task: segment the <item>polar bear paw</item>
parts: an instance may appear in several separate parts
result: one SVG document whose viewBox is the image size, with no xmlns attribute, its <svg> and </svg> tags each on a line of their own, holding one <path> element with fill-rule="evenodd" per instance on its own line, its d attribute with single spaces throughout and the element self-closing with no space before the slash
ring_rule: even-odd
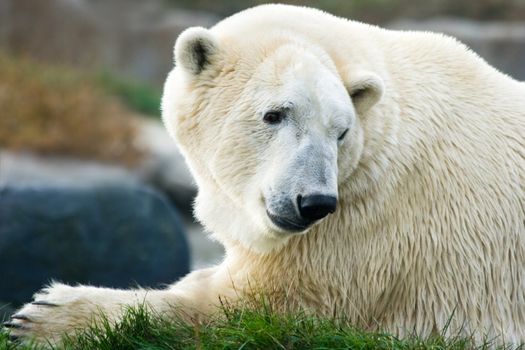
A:
<svg viewBox="0 0 525 350">
<path fill-rule="evenodd" d="M 4 323 L 4 327 L 8 330 L 11 341 L 24 342 L 36 341 L 42 343 L 55 344 L 65 335 L 71 335 L 74 331 L 88 327 L 94 320 L 94 318 L 97 314 L 97 306 L 90 300 L 88 291 L 83 287 L 73 287 L 61 284 L 55 284 L 34 295 L 34 301 L 24 306 L 13 315 L 9 321 Z"/>
</svg>

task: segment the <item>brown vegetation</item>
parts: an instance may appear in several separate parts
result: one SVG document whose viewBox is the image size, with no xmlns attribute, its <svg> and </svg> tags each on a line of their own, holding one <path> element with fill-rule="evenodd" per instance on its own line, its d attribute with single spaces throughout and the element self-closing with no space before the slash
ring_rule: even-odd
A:
<svg viewBox="0 0 525 350">
<path fill-rule="evenodd" d="M 0 149 L 8 149 L 20 151 L 30 151 L 42 154 L 51 154 L 109 161 L 116 161 L 129 165 L 140 159 L 140 152 L 134 145 L 135 132 L 133 114 L 114 98 L 106 96 L 94 81 L 68 69 L 44 66 L 24 59 L 14 58 L 0 53 Z"/>
</svg>

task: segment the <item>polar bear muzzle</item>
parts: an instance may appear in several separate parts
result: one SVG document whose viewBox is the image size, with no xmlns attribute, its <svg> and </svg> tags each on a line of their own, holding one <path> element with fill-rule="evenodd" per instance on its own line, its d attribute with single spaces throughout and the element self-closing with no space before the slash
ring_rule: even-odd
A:
<svg viewBox="0 0 525 350">
<path fill-rule="evenodd" d="M 337 197 L 332 195 L 320 194 L 314 194 L 302 197 L 304 196 L 299 195 L 296 201 L 299 214 L 298 217 L 293 210 L 288 211 L 289 215 L 283 216 L 273 214 L 267 210 L 267 214 L 273 223 L 280 228 L 286 231 L 295 232 L 300 232 L 305 230 L 317 221 L 334 212 L 337 205 Z M 293 205 L 289 205 L 291 208 Z"/>
<path fill-rule="evenodd" d="M 311 134 L 305 136 L 297 150 L 279 166 L 269 172 L 269 185 L 263 190 L 267 215 L 279 231 L 292 232 L 299 232 L 304 231 L 316 222 L 335 212 L 338 200 L 337 167 L 337 147 L 327 147 L 327 141 L 322 136 L 316 137 Z"/>
</svg>

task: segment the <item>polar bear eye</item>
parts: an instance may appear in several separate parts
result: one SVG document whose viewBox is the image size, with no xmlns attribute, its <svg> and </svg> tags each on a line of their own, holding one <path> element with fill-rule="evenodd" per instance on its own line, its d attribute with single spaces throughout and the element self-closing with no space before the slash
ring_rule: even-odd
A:
<svg viewBox="0 0 525 350">
<path fill-rule="evenodd" d="M 268 111 L 270 112 L 266 112 L 263 117 L 263 121 L 268 124 L 279 124 L 284 119 L 284 115 L 282 112 L 278 111 Z"/>
<path fill-rule="evenodd" d="M 349 129 L 347 129 L 338 137 L 338 141 L 342 141 L 346 135 Z"/>
</svg>

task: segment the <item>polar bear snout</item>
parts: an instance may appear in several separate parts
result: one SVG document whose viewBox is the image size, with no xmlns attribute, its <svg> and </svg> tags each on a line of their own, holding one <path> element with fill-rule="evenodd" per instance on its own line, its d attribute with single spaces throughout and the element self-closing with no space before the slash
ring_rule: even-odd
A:
<svg viewBox="0 0 525 350">
<path fill-rule="evenodd" d="M 281 230 L 288 232 L 301 232 L 306 230 L 317 221 L 334 212 L 337 206 L 337 197 L 333 195 L 323 194 L 312 194 L 307 196 L 297 195 L 295 206 L 292 200 L 278 200 L 280 205 L 278 209 L 276 208 L 271 209 L 267 208 L 266 212 L 271 221 L 275 225 Z"/>
<path fill-rule="evenodd" d="M 271 212 L 267 211 L 267 215 L 271 220 L 273 224 L 277 226 L 281 230 L 288 232 L 300 232 L 304 231 L 309 228 L 309 226 L 314 222 L 308 221 L 304 222 L 296 218 L 291 218 L 270 213 Z"/>
<path fill-rule="evenodd" d="M 317 194 L 312 195 L 304 196 L 299 195 L 297 199 L 299 211 L 302 218 L 306 220 L 316 221 L 323 218 L 329 214 L 335 212 L 336 207 L 337 203 L 337 197 L 331 195 Z"/>
<path fill-rule="evenodd" d="M 288 157 L 280 161 L 267 175 L 266 184 L 262 191 L 267 213 L 273 224 L 277 227 L 278 231 L 293 232 L 299 232 L 304 231 L 318 221 L 335 212 L 338 200 L 338 188 L 337 177 L 338 171 L 336 147 L 330 147 L 332 140 L 327 140 L 321 137 L 315 138 L 311 134 L 305 135 L 299 147 L 293 152 L 289 152 Z"/>
</svg>

